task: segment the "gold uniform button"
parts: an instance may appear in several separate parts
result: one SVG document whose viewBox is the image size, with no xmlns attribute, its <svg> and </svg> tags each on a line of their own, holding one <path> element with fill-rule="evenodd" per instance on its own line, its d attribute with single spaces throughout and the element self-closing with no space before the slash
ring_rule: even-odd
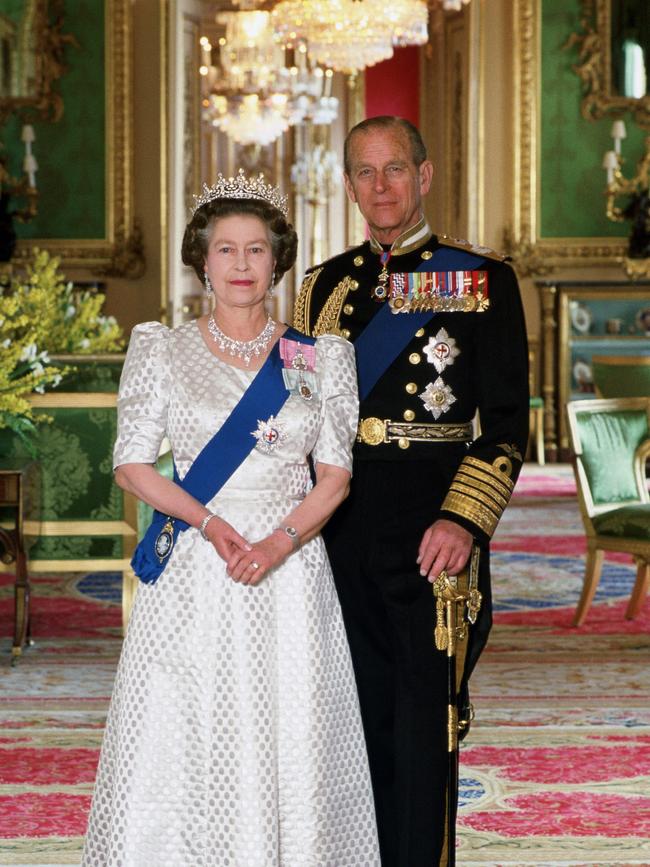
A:
<svg viewBox="0 0 650 867">
<path fill-rule="evenodd" d="M 353 261 L 354 261 L 354 265 L 358 267 L 362 265 L 363 265 L 364 261 L 363 256 L 356 256 Z"/>
<path fill-rule="evenodd" d="M 356 280 L 352 280 L 350 284 L 350 287 L 351 291 L 355 291 L 359 288 L 359 284 Z"/>
<path fill-rule="evenodd" d="M 343 308 L 343 312 L 347 315 L 351 315 L 354 311 L 354 307 L 350 304 L 346 304 Z"/>
<path fill-rule="evenodd" d="M 351 332 L 347 329 L 342 329 L 341 334 L 346 340 L 350 338 L 350 334 Z"/>
<path fill-rule="evenodd" d="M 398 444 L 399 448 L 404 449 L 405 449 L 409 448 L 410 444 L 409 440 L 408 439 L 404 437 L 400 437 L 398 440 Z"/>
<path fill-rule="evenodd" d="M 413 382 L 410 382 L 406 384 L 405 389 L 406 390 L 408 394 L 415 394 L 417 390 L 417 384 Z"/>
<path fill-rule="evenodd" d="M 416 331 L 415 336 L 416 338 L 423 337 L 425 334 L 425 329 L 423 328 L 421 328 Z"/>
<path fill-rule="evenodd" d="M 411 353 L 409 356 L 409 362 L 414 365 L 419 364 L 421 360 L 421 357 L 419 353 Z"/>
<path fill-rule="evenodd" d="M 428 260 L 432 258 L 433 254 L 431 251 L 426 250 L 422 252 L 421 257 L 424 260 Z"/>
<path fill-rule="evenodd" d="M 408 409 L 404 411 L 403 416 L 404 420 L 409 422 L 414 420 L 415 416 L 415 414 L 413 410 Z"/>
</svg>

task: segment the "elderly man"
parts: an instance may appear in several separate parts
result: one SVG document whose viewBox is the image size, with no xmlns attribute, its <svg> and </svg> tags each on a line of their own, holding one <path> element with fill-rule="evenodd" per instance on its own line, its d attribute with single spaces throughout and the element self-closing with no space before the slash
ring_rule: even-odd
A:
<svg viewBox="0 0 650 867">
<path fill-rule="evenodd" d="M 295 326 L 312 335 L 333 332 L 355 343 L 361 402 L 351 493 L 324 530 L 351 646 L 367 742 L 384 867 L 424 867 L 453 862 L 453 843 L 446 845 L 446 824 L 455 812 L 447 810 L 447 794 L 456 799 L 448 768 L 447 655 L 434 647 L 436 604 L 431 584 L 444 569 L 452 576 L 465 571 L 481 610 L 473 609 L 467 645 L 458 656 L 460 680 L 458 707 L 461 728 L 469 726 L 468 680 L 491 626 L 488 544 L 515 484 L 528 436 L 527 344 L 517 280 L 511 268 L 493 251 L 433 234 L 422 212 L 422 197 L 429 192 L 433 171 L 417 128 L 397 117 L 374 117 L 354 126 L 345 141 L 345 187 L 367 222 L 370 240 L 308 271 L 296 304 Z"/>
</svg>

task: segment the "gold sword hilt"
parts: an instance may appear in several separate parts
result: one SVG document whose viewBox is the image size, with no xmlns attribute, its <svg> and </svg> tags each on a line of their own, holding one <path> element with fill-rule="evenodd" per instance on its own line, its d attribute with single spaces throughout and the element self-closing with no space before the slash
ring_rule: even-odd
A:
<svg viewBox="0 0 650 867">
<path fill-rule="evenodd" d="M 453 656 L 456 651 L 456 641 L 465 639 L 466 633 L 466 626 L 464 616 L 464 611 L 470 598 L 470 591 L 463 591 L 457 585 L 457 580 L 450 577 L 444 569 L 433 583 L 433 592 L 436 599 L 436 624 L 434 632 L 434 639 L 436 648 L 443 651 L 447 651 L 447 656 Z"/>
</svg>

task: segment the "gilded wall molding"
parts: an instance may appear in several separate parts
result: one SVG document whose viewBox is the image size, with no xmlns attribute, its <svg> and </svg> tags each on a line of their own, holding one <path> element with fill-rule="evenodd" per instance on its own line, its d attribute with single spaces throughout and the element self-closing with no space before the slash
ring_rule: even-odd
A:
<svg viewBox="0 0 650 867">
<path fill-rule="evenodd" d="M 106 163 L 105 212 L 105 237 L 96 239 L 66 239 L 52 238 L 23 240 L 18 243 L 14 259 L 19 264 L 31 259 L 32 247 L 44 248 L 62 259 L 62 267 L 85 268 L 92 273 L 104 276 L 136 278 L 143 274 L 145 266 L 142 236 L 133 215 L 133 152 L 132 13 L 130 0 L 105 0 L 105 34 L 106 128 L 105 145 Z"/>
<path fill-rule="evenodd" d="M 580 32 L 571 34 L 565 45 L 567 49 L 578 45 L 579 62 L 572 67 L 582 82 L 583 97 L 581 104 L 581 114 L 588 120 L 596 120 L 612 113 L 618 115 L 628 112 L 632 114 L 637 124 L 643 128 L 650 129 L 650 95 L 640 98 L 629 98 L 611 92 L 612 69 L 611 42 L 611 0 L 582 0 L 581 9 Z"/>
<path fill-rule="evenodd" d="M 541 67 L 541 0 L 515 0 L 515 38 L 518 49 L 515 61 L 515 143 L 515 179 L 514 224 L 504 232 L 504 248 L 513 259 L 519 273 L 523 276 L 536 276 L 548 274 L 558 267 L 587 266 L 591 265 L 616 266 L 626 254 L 628 240 L 611 238 L 541 238 L 538 233 L 538 215 L 540 202 L 539 133 L 541 118 L 540 89 Z"/>
</svg>

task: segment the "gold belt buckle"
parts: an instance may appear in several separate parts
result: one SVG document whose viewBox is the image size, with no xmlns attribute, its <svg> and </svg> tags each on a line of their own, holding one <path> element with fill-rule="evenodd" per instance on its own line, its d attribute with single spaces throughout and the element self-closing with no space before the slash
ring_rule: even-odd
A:
<svg viewBox="0 0 650 867">
<path fill-rule="evenodd" d="M 376 417 L 368 417 L 370 418 L 361 419 L 359 423 L 358 434 L 358 440 L 368 445 L 375 446 L 385 442 L 386 432 L 386 422 Z"/>
</svg>

